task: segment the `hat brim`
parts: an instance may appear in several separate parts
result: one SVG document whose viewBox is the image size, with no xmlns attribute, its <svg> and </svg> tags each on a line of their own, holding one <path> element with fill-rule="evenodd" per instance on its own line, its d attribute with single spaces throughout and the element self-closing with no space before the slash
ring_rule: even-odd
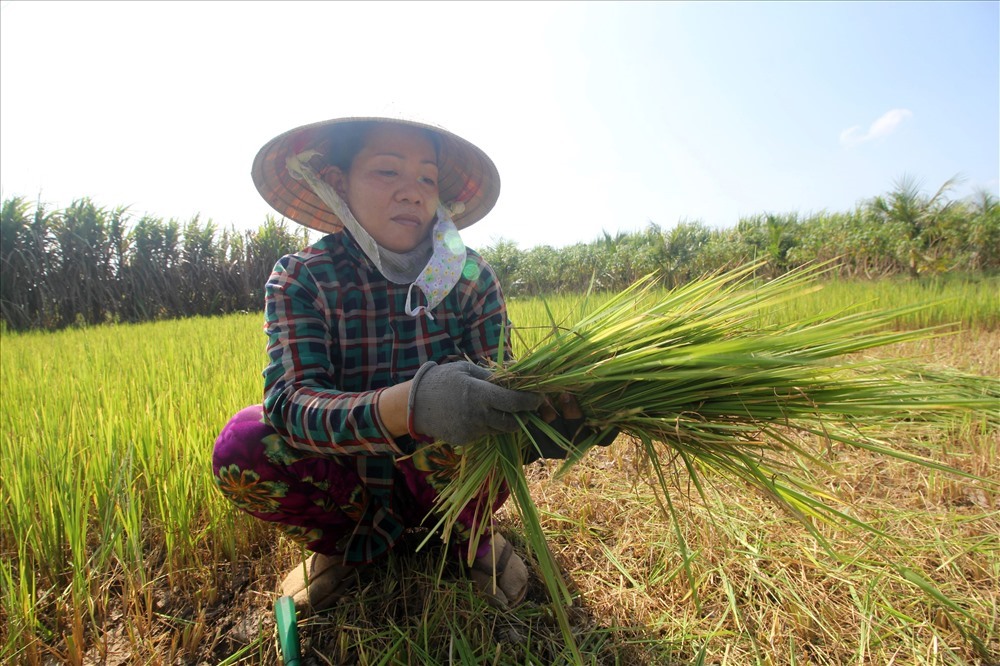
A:
<svg viewBox="0 0 1000 666">
<path fill-rule="evenodd" d="M 494 206 L 499 196 L 500 180 L 496 167 L 486 153 L 470 142 L 439 127 L 413 121 L 378 117 L 351 117 L 328 120 L 295 128 L 272 139 L 259 150 L 254 160 L 251 175 L 258 192 L 281 215 L 322 233 L 334 233 L 343 229 L 343 223 L 303 181 L 293 178 L 286 168 L 286 159 L 308 150 L 317 150 L 322 156 L 331 154 L 331 147 L 362 128 L 367 123 L 390 123 L 420 128 L 433 133 L 439 138 L 438 181 L 440 201 L 452 210 L 452 218 L 458 228 L 468 227 L 483 218 Z M 317 164 L 319 170 L 325 165 Z"/>
</svg>

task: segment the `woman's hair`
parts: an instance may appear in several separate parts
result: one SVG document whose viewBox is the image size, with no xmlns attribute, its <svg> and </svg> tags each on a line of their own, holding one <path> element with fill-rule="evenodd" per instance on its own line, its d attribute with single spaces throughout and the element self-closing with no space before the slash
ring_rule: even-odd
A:
<svg viewBox="0 0 1000 666">
<path fill-rule="evenodd" d="M 382 123 L 375 121 L 358 121 L 353 123 L 350 130 L 342 134 L 339 141 L 335 142 L 326 152 L 326 158 L 329 165 L 336 167 L 345 173 L 349 171 L 353 160 L 364 147 L 372 130 Z M 429 139 L 434 148 L 436 160 L 440 160 L 441 140 L 437 133 L 421 128 L 417 128 Z"/>
</svg>

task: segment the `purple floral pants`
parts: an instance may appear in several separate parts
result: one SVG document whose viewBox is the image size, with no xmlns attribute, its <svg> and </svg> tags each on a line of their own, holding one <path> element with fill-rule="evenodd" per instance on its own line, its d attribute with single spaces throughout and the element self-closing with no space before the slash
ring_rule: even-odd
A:
<svg viewBox="0 0 1000 666">
<path fill-rule="evenodd" d="M 353 533 L 363 515 L 369 495 L 352 459 L 343 460 L 333 456 L 323 457 L 294 449 L 264 420 L 261 405 L 254 405 L 241 410 L 226 425 L 216 441 L 213 453 L 213 471 L 217 486 L 238 508 L 262 520 L 274 523 L 287 535 L 310 550 L 330 555 L 341 552 L 340 544 Z M 446 484 L 453 478 L 459 459 L 448 446 L 421 447 L 414 455 L 396 460 L 392 502 L 394 510 L 407 527 L 434 526 L 435 501 Z M 509 494 L 505 487 L 490 511 L 476 511 L 476 501 L 465 508 L 452 532 L 451 545 L 456 556 L 464 556 L 470 536 L 499 509 Z M 488 553 L 489 540 L 482 538 L 476 556 Z"/>
</svg>

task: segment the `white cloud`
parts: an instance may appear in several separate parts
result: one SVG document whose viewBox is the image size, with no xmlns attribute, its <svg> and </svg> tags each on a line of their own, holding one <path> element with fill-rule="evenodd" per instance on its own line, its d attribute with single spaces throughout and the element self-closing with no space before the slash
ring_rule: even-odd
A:
<svg viewBox="0 0 1000 666">
<path fill-rule="evenodd" d="M 854 146 L 869 141 L 887 136 L 897 129 L 901 123 L 914 114 L 907 109 L 891 109 L 873 122 L 866 132 L 862 133 L 859 126 L 853 126 L 840 132 L 840 144 L 846 146 Z"/>
</svg>

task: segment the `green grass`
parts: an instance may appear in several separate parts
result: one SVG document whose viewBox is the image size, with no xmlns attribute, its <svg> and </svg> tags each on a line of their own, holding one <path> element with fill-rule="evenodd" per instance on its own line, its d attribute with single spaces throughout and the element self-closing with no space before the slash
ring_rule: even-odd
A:
<svg viewBox="0 0 1000 666">
<path fill-rule="evenodd" d="M 818 312 L 835 313 L 851 310 L 902 309 L 934 303 L 934 307 L 900 316 L 895 322 L 899 328 L 913 328 L 958 323 L 965 327 L 994 329 L 1000 326 L 1000 276 L 969 276 L 957 275 L 915 280 L 896 278 L 873 281 L 843 280 L 836 279 L 820 281 L 821 289 L 784 304 L 774 315 L 774 323 L 791 323 L 812 317 Z M 521 351 L 534 346 L 548 334 L 549 311 L 556 321 L 575 321 L 611 298 L 613 294 L 597 293 L 588 295 L 574 294 L 549 295 L 543 298 L 523 298 L 510 300 L 508 306 L 512 317 L 521 334 L 515 340 Z"/>
<path fill-rule="evenodd" d="M 152 592 L 156 587 L 191 589 L 196 605 L 208 605 L 211 595 L 190 572 L 209 572 L 211 563 L 247 547 L 247 525 L 233 517 L 213 486 L 210 464 L 211 443 L 235 406 L 253 402 L 259 392 L 257 377 L 263 358 L 257 317 L 239 316 L 216 319 L 196 319 L 156 324 L 65 331 L 57 334 L 4 335 L 2 349 L 2 493 L 4 577 L 7 649 L 29 655 L 46 643 L 65 634 L 64 645 L 55 648 L 67 661 L 79 661 L 94 627 L 104 625 L 112 611 L 108 587 L 120 588 L 123 601 L 137 617 L 136 634 L 158 631 Z M 37 604 L 24 601 L 31 591 L 41 599 Z"/>
<path fill-rule="evenodd" d="M 234 512 L 211 482 L 210 458 L 213 439 L 233 412 L 259 399 L 265 347 L 259 314 L 36 334 L 2 334 L 0 350 L 0 588 L 0 659 L 6 663 L 82 663 L 129 656 L 136 662 L 276 663 L 269 629 L 238 638 L 231 622 L 242 613 L 269 609 L 275 582 L 300 553 L 269 527 Z M 576 601 L 569 612 L 583 663 L 774 663 L 943 664 L 988 663 L 961 633 L 968 626 L 958 608 L 992 630 L 975 637 L 997 651 L 1000 616 L 1000 500 L 995 488 L 865 452 L 831 450 L 833 473 L 814 479 L 858 515 L 895 535 L 899 540 L 862 539 L 821 525 L 816 528 L 854 556 L 840 561 L 823 552 L 801 526 L 746 489 L 720 478 L 707 485 L 706 498 L 683 497 L 680 523 L 665 521 L 634 449 L 618 445 L 584 460 L 560 481 L 544 463 L 530 469 L 528 489 L 539 508 L 542 529 Z M 437 582 L 429 555 L 396 555 L 388 566 L 367 573 L 356 600 L 302 628 L 305 645 L 346 663 L 459 663 L 463 657 L 497 665 L 569 662 L 548 595 L 536 578 L 527 603 L 511 616 L 495 613 L 458 581 Z M 999 309 L 996 280 L 975 282 L 830 284 L 812 300 L 802 299 L 777 316 L 800 320 L 819 307 L 837 310 L 859 301 L 898 307 L 944 298 L 929 320 L 899 322 L 900 327 L 961 321 L 965 334 L 906 349 L 940 364 L 996 377 Z M 971 421 L 945 434 L 926 434 L 943 453 L 941 462 L 998 483 L 999 434 Z M 519 349 L 544 335 L 549 307 L 558 318 L 592 308 L 602 296 L 511 302 Z M 871 553 L 890 553 L 928 575 L 949 603 L 937 603 L 922 591 L 923 579 L 899 580 Z M 503 530 L 521 547 L 525 543 L 517 517 L 508 506 L 501 515 Z M 697 598 L 692 597 L 685 567 L 696 580 Z M 670 481 L 682 489 L 688 481 L 680 475 Z"/>
<path fill-rule="evenodd" d="M 833 280 L 823 282 L 821 290 L 785 305 L 775 319 L 783 321 L 805 318 L 818 311 L 840 312 L 859 307 L 863 309 L 891 309 L 926 305 L 932 303 L 934 307 L 910 313 L 897 319 L 896 326 L 908 328 L 926 327 L 944 324 L 959 323 L 966 327 L 995 329 L 1000 326 L 1000 276 L 988 277 L 979 276 L 945 275 L 917 280 L 898 278 L 869 282 Z"/>
</svg>

